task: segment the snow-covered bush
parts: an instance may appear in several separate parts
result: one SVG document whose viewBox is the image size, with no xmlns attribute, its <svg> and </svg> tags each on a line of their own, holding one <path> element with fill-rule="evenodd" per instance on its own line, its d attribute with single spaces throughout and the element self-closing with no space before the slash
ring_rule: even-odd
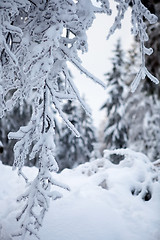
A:
<svg viewBox="0 0 160 240">
<path fill-rule="evenodd" d="M 147 156 L 141 153 L 135 152 L 129 149 L 118 149 L 114 150 L 105 150 L 103 158 L 98 159 L 92 162 L 79 166 L 78 169 L 84 175 L 92 177 L 92 179 L 96 184 L 104 189 L 109 190 L 116 189 L 124 198 L 125 196 L 122 194 L 126 194 L 126 198 L 130 195 L 131 196 L 138 197 L 145 201 L 149 201 L 152 197 L 157 188 L 156 187 L 160 179 L 159 178 L 158 162 L 152 163 L 147 157 Z M 117 163 L 115 165 L 115 159 L 117 159 Z"/>
<path fill-rule="evenodd" d="M 83 53 L 88 50 L 86 32 L 92 25 L 96 13 L 102 13 L 111 14 L 108 0 L 99 0 L 99 7 L 95 6 L 90 0 L 80 0 L 76 1 L 70 0 L 1 0 L 0 3 L 0 106 L 0 117 L 3 117 L 5 111 L 11 111 L 18 101 L 22 105 L 24 101 L 28 99 L 32 100 L 32 116 L 27 126 L 21 126 L 17 132 L 13 132 L 9 134 L 9 138 L 17 141 L 14 147 L 15 158 L 13 168 L 18 168 L 18 174 L 23 176 L 27 183 L 27 178 L 22 171 L 25 161 L 37 157 L 39 170 L 37 176 L 33 182 L 28 185 L 28 190 L 18 199 L 26 201 L 17 220 L 20 220 L 20 229 L 12 236 L 19 235 L 22 239 L 29 238 L 30 235 L 34 235 L 38 238 L 37 232 L 42 223 L 42 219 L 49 206 L 49 198 L 55 199 L 61 195 L 50 192 L 51 185 L 56 185 L 64 187 L 64 185 L 57 183 L 52 177 L 51 172 L 56 172 L 58 167 L 54 157 L 55 153 L 54 135 L 55 130 L 53 105 L 69 128 L 78 136 L 80 135 L 73 125 L 68 120 L 62 110 L 61 102 L 66 99 L 71 100 L 78 99 L 85 110 L 89 113 L 89 109 L 85 105 L 79 94 L 77 89 L 70 75 L 67 63 L 70 62 L 83 73 L 97 83 L 104 86 L 102 82 L 91 74 L 81 65 L 81 61 L 78 55 L 79 50 Z M 157 17 L 149 12 L 147 8 L 142 4 L 140 0 L 116 0 L 118 13 L 114 23 L 109 33 L 108 38 L 116 29 L 121 27 L 121 21 L 131 2 L 132 4 L 132 13 L 131 18 L 133 27 L 132 33 L 139 36 L 141 44 L 141 50 L 142 62 L 140 70 L 132 84 L 132 91 L 134 91 L 141 80 L 148 76 L 153 82 L 158 83 L 158 79 L 151 75 L 145 66 L 145 55 L 151 55 L 152 49 L 146 48 L 144 43 L 148 40 L 146 25 L 143 19 L 144 17 L 152 24 L 157 21 Z M 65 88 L 61 91 L 58 87 L 58 79 L 63 78 Z"/>
</svg>

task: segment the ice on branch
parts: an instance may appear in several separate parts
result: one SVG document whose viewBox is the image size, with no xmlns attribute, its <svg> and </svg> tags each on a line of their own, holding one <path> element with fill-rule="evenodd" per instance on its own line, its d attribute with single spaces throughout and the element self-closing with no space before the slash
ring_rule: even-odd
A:
<svg viewBox="0 0 160 240">
<path fill-rule="evenodd" d="M 142 78 L 142 80 L 144 80 L 146 76 L 153 82 L 156 84 L 160 83 L 159 82 L 159 80 L 150 73 L 145 66 L 145 54 L 150 55 L 152 54 L 153 50 L 152 48 L 147 48 L 143 45 L 145 44 L 143 42 L 141 45 L 141 52 L 142 62 L 141 67 L 134 80 L 131 85 L 131 91 L 134 92 L 138 86 Z"/>
<path fill-rule="evenodd" d="M 137 74 L 134 80 L 131 85 L 131 91 L 134 92 L 135 92 L 135 91 L 137 88 L 141 80 L 144 80 L 146 76 L 153 82 L 156 84 L 160 83 L 159 82 L 159 80 L 150 73 L 145 66 L 143 67 L 141 67 L 141 68 Z"/>
</svg>

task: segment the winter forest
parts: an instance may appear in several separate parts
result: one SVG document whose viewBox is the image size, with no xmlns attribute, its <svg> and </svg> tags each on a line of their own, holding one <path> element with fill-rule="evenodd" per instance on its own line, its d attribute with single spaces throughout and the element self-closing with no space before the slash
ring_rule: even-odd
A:
<svg viewBox="0 0 160 240">
<path fill-rule="evenodd" d="M 0 0 L 0 240 L 129 240 L 160 240 L 160 84 L 160 4 L 158 0 L 10 0 Z M 126 19 L 132 24 L 130 32 L 133 36 L 133 41 L 128 50 L 124 50 L 120 37 L 114 44 L 110 61 L 111 67 L 103 74 L 105 78 L 101 79 L 84 67 L 81 57 L 81 53 L 85 55 L 89 48 L 87 33 L 89 29 L 93 27 L 98 15 L 106 15 L 111 16 L 113 11 L 111 2 L 116 5 L 116 15 L 111 27 L 106 35 L 106 41 L 121 29 L 126 12 L 130 10 L 130 18 Z M 98 127 L 94 125 L 91 108 L 87 101 L 87 96 L 82 96 L 76 84 L 71 65 L 91 81 L 105 89 L 105 99 L 99 110 L 105 113 Z M 102 28 L 107 28 L 107 22 L 103 22 Z"/>
</svg>

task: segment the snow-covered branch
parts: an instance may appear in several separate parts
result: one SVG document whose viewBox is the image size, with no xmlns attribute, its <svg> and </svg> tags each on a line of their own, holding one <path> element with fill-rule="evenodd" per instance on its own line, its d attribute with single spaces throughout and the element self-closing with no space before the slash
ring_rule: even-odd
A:
<svg viewBox="0 0 160 240">
<path fill-rule="evenodd" d="M 138 86 L 140 81 L 146 77 L 146 76 L 152 81 L 156 84 L 158 84 L 159 80 L 155 77 L 146 69 L 145 64 L 145 54 L 149 55 L 153 52 L 152 48 L 146 48 L 144 43 L 149 40 L 148 39 L 147 28 L 146 23 L 144 19 L 146 19 L 150 24 L 154 24 L 156 23 L 158 18 L 153 14 L 142 4 L 141 0 L 129 0 L 125 1 L 121 0 L 114 0 L 117 4 L 117 8 L 118 12 L 113 25 L 111 28 L 107 37 L 108 38 L 114 33 L 116 29 L 120 29 L 121 27 L 121 22 L 124 17 L 125 13 L 131 3 L 132 7 L 131 16 L 132 27 L 131 31 L 133 35 L 138 36 L 140 40 L 141 58 L 142 64 L 141 62 L 141 67 L 131 86 L 131 91 L 134 92 Z"/>
</svg>

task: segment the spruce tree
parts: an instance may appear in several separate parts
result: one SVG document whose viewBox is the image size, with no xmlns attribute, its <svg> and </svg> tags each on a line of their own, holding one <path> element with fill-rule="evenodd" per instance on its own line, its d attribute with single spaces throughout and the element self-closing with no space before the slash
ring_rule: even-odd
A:
<svg viewBox="0 0 160 240">
<path fill-rule="evenodd" d="M 137 91 L 127 99 L 126 106 L 125 121 L 129 123 L 128 126 L 128 147 L 136 151 L 141 152 L 145 154 L 149 157 L 151 161 L 154 161 L 160 158 L 160 144 L 159 146 L 160 138 L 160 101 L 157 97 L 153 98 L 152 95 L 147 95 L 146 92 L 142 91 L 143 86 L 141 85 L 140 84 L 138 91 Z M 144 99 L 141 102 L 140 99 Z"/>
<path fill-rule="evenodd" d="M 79 119 L 81 124 L 80 129 L 81 127 L 80 132 L 83 143 L 83 149 L 84 149 L 83 153 L 85 160 L 85 162 L 90 160 L 92 151 L 95 151 L 95 145 L 97 141 L 96 138 L 95 129 L 93 125 L 93 122 L 91 116 L 89 116 L 83 108 L 80 108 L 80 119 Z"/>
<path fill-rule="evenodd" d="M 127 127 L 124 119 L 125 107 L 125 99 L 127 92 L 127 87 L 123 81 L 124 73 L 124 54 L 121 47 L 121 43 L 118 39 L 114 52 L 113 50 L 114 55 L 112 59 L 112 70 L 106 74 L 107 87 L 106 96 L 106 101 L 101 108 L 106 110 L 106 124 L 104 132 L 104 135 L 105 147 L 110 149 L 125 148 L 127 147 Z"/>
</svg>

